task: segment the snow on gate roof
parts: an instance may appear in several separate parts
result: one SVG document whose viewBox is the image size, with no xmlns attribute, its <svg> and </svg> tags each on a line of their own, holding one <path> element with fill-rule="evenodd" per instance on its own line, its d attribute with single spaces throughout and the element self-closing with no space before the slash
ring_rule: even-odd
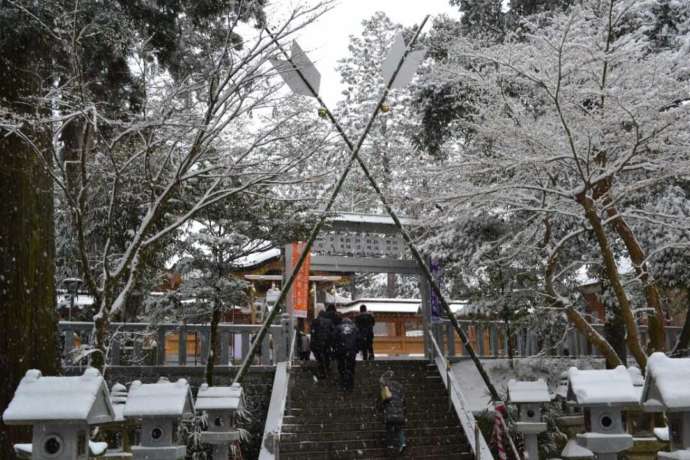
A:
<svg viewBox="0 0 690 460">
<path fill-rule="evenodd" d="M 646 378 L 642 394 L 642 402 L 649 406 L 661 403 L 666 411 L 687 411 L 690 407 L 690 388 L 688 384 L 690 380 L 690 358 L 670 358 L 663 353 L 657 351 L 648 358 Z"/>
<path fill-rule="evenodd" d="M 614 369 L 608 370 L 582 370 L 572 367 L 568 370 L 569 384 L 568 399 L 576 401 L 578 405 L 587 406 L 627 406 L 639 404 L 638 395 L 633 386 L 633 382 L 630 374 L 624 366 L 619 366 Z"/>
<path fill-rule="evenodd" d="M 164 380 L 151 384 L 143 384 L 137 380 L 131 384 L 124 410 L 124 417 L 181 417 L 193 414 L 194 408 L 189 383 L 184 379 L 180 379 L 173 383 Z"/>
<path fill-rule="evenodd" d="M 3 415 L 3 421 L 8 424 L 30 424 L 49 421 L 82 422 L 91 424 L 106 423 L 113 420 L 114 413 L 105 381 L 97 369 L 93 368 L 87 368 L 83 375 L 70 377 L 60 376 L 43 377 L 40 371 L 35 369 L 29 370 L 20 382 L 13 398 Z"/>
</svg>

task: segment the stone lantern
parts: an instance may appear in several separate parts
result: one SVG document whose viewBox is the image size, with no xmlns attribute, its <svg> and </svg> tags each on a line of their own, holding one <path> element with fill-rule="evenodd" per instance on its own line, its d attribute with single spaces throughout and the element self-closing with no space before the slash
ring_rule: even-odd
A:
<svg viewBox="0 0 690 460">
<path fill-rule="evenodd" d="M 635 389 L 630 375 L 627 369 L 621 365 L 616 368 L 609 370 L 579 370 L 573 367 L 568 370 L 569 379 L 568 398 L 584 409 L 585 427 L 586 433 L 577 435 L 578 444 L 592 451 L 600 459 L 616 459 L 618 453 L 628 449 L 633 446 L 633 436 L 626 432 L 623 416 L 623 410 L 630 408 L 635 408 L 639 406 L 638 394 Z"/>
<path fill-rule="evenodd" d="M 124 416 L 129 419 L 136 419 L 141 421 L 140 445 L 131 447 L 135 460 L 173 460 L 184 459 L 186 454 L 186 446 L 180 445 L 177 438 L 178 426 L 183 417 L 189 417 L 193 415 L 194 409 L 190 387 L 185 379 L 180 379 L 173 383 L 162 379 L 156 384 L 143 384 L 138 380 L 131 384 L 124 410 Z"/>
<path fill-rule="evenodd" d="M 104 443 L 90 443 L 89 436 L 90 426 L 113 421 L 114 413 L 105 381 L 97 369 L 88 368 L 82 376 L 70 377 L 43 377 L 40 371 L 35 369 L 29 370 L 20 382 L 13 398 L 3 415 L 3 423 L 10 425 L 33 425 L 32 444 L 15 444 L 15 450 L 26 454 L 31 453 L 32 460 L 85 460 L 89 458 L 90 449 L 101 455 L 108 446 Z"/>
<path fill-rule="evenodd" d="M 670 452 L 658 452 L 658 459 L 690 459 L 690 358 L 676 359 L 670 358 L 659 352 L 655 352 L 648 358 L 646 376 L 642 394 L 642 405 L 645 411 L 652 412 L 665 412 L 668 423 L 668 427 L 670 446 Z"/>
<path fill-rule="evenodd" d="M 538 434 L 546 431 L 547 426 L 543 418 L 543 405 L 551 400 L 547 385 L 544 380 L 540 379 L 536 381 L 522 381 L 510 380 L 508 384 L 508 392 L 509 402 L 517 404 L 519 412 L 519 416 L 516 425 L 516 430 L 524 435 L 528 459 L 539 459 L 538 446 Z"/>
<path fill-rule="evenodd" d="M 203 411 L 207 413 L 208 427 L 207 431 L 202 432 L 200 438 L 202 443 L 213 445 L 213 459 L 218 460 L 227 460 L 229 453 L 229 443 L 240 440 L 240 434 L 236 426 L 238 412 L 243 411 L 243 401 L 242 388 L 238 383 L 228 387 L 210 387 L 203 383 L 198 392 L 195 407 L 197 411 Z"/>
</svg>

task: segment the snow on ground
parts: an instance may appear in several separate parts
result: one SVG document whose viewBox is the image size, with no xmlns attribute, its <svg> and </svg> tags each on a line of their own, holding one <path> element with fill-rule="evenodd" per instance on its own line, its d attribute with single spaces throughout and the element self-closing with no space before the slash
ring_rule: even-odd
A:
<svg viewBox="0 0 690 460">
<path fill-rule="evenodd" d="M 580 369 L 602 369 L 606 366 L 602 359 L 583 358 L 583 359 L 543 358 L 534 357 L 514 360 L 514 369 L 511 368 L 509 359 L 487 359 L 481 361 L 500 395 L 506 399 L 508 383 L 511 379 L 531 381 L 541 378 L 546 381 L 551 393 L 555 393 L 561 373 L 574 366 Z M 469 358 L 453 364 L 452 369 L 459 383 L 464 396 L 473 412 L 483 411 L 489 406 L 490 400 L 489 393 L 474 364 Z"/>
</svg>

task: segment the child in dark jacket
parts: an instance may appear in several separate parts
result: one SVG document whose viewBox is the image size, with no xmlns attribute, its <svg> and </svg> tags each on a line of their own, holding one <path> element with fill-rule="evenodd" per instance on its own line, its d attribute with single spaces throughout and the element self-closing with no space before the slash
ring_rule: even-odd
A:
<svg viewBox="0 0 690 460">
<path fill-rule="evenodd" d="M 389 370 L 384 373 L 379 380 L 380 384 L 380 405 L 383 409 L 387 441 L 387 448 L 397 450 L 399 454 L 403 453 L 406 447 L 406 442 L 403 428 L 406 421 L 405 412 L 405 404 L 403 388 L 401 384 L 393 379 L 393 372 Z"/>
</svg>

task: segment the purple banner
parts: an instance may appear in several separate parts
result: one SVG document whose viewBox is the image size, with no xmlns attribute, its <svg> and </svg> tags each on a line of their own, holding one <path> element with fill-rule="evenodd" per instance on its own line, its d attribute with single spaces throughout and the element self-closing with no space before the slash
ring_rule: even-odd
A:
<svg viewBox="0 0 690 460">
<path fill-rule="evenodd" d="M 430 294 L 431 316 L 432 321 L 438 321 L 443 315 L 443 309 L 441 305 L 441 301 L 431 287 L 430 289 Z M 442 290 L 443 285 L 442 279 L 443 277 L 443 272 L 440 261 L 431 257 L 429 267 L 434 280 Z"/>
</svg>

